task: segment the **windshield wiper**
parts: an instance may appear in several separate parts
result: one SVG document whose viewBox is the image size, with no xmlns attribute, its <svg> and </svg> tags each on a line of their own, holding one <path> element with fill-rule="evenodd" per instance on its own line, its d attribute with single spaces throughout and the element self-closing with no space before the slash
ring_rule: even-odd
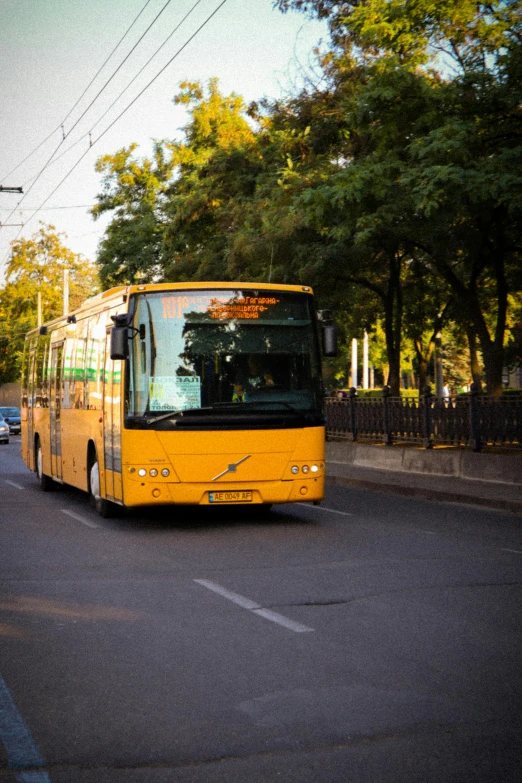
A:
<svg viewBox="0 0 522 783">
<path fill-rule="evenodd" d="M 237 402 L 220 402 L 201 408 L 191 408 L 172 411 L 156 416 L 138 416 L 133 419 L 137 422 L 142 422 L 149 425 L 162 421 L 177 417 L 182 417 L 187 415 L 197 417 L 206 413 L 220 411 L 229 413 L 230 412 L 245 413 L 249 408 L 258 407 L 265 407 L 264 413 L 274 413 L 279 412 L 271 406 L 280 405 L 298 416 L 304 416 L 306 419 L 311 413 L 311 411 L 304 411 L 297 408 L 287 401 L 279 400 L 253 400 L 253 401 L 241 403 Z"/>
<path fill-rule="evenodd" d="M 171 418 L 179 416 L 183 416 L 185 414 L 193 412 L 208 411 L 214 410 L 211 406 L 210 407 L 189 409 L 183 409 L 175 411 L 171 411 L 162 415 L 156 416 L 143 417 L 143 420 L 148 424 L 154 423 Z"/>
<path fill-rule="evenodd" d="M 215 405 L 198 408 L 191 408 L 172 411 L 156 416 L 147 416 L 137 417 L 134 419 L 143 421 L 148 425 L 175 417 L 181 417 L 187 414 L 192 415 L 197 415 L 202 412 L 215 411 Z M 238 407 L 237 403 L 222 403 L 218 405 L 234 407 Z"/>
</svg>

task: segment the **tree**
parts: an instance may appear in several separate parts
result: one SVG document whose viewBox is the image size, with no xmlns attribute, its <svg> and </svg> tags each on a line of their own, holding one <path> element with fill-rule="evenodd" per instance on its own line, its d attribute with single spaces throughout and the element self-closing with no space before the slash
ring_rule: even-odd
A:
<svg viewBox="0 0 522 783">
<path fill-rule="evenodd" d="M 352 0 L 278 0 L 281 10 L 292 8 L 328 18 L 333 48 L 320 59 L 325 77 L 320 89 L 310 85 L 293 98 L 246 107 L 238 96 L 221 96 L 216 79 L 205 88 L 199 83 L 184 83 L 175 101 L 187 105 L 190 117 L 182 140 L 157 144 L 154 161 L 136 161 L 133 147 L 100 164 L 107 174 L 98 210 L 116 209 L 99 257 L 105 281 L 237 279 L 295 281 L 314 286 L 322 307 L 335 304 L 345 313 L 355 285 L 362 301 L 373 301 L 368 318 L 383 318 L 392 390 L 399 393 L 402 343 L 405 332 L 414 342 L 422 383 L 443 312 L 449 317 L 448 304 L 468 336 L 474 376 L 478 376 L 477 339 L 483 356 L 488 392 L 499 394 L 512 305 L 521 297 L 522 199 L 521 174 L 522 38 L 518 5 L 510 0 L 493 0 L 489 4 L 467 0 Z"/>
<path fill-rule="evenodd" d="M 217 79 L 211 79 L 206 88 L 201 83 L 183 82 L 173 102 L 187 107 L 189 118 L 181 140 L 155 141 L 153 159 L 136 159 L 136 144 L 97 160 L 97 170 L 104 173 L 103 188 L 92 211 L 95 217 L 112 210 L 114 216 L 101 243 L 97 260 L 103 284 L 157 281 L 179 281 L 205 279 L 230 279 L 227 269 L 228 239 L 235 229 L 236 215 L 243 199 L 251 194 L 260 158 L 255 148 L 255 134 L 248 121 L 243 100 L 237 95 L 224 96 L 220 93 Z"/>
<path fill-rule="evenodd" d="M 100 244 L 97 261 L 101 281 L 104 287 L 122 284 L 153 282 L 163 277 L 162 248 L 164 229 L 161 218 L 161 202 L 173 168 L 161 142 L 155 142 L 152 161 L 146 158 L 140 161 L 133 156 L 138 145 L 133 144 L 112 154 L 100 157 L 96 164 L 96 170 L 104 174 L 102 192 L 97 196 L 98 202 L 90 211 L 95 219 L 108 212 L 115 213 Z"/>
<path fill-rule="evenodd" d="M 56 233 L 54 226 L 41 224 L 39 230 L 29 239 L 22 238 L 12 243 L 12 253 L 6 269 L 6 284 L 0 291 L 0 383 L 15 381 L 19 379 L 25 332 L 37 326 L 37 297 L 41 294 L 44 321 L 53 319 L 63 312 L 63 274 L 66 269 L 69 273 L 69 296 L 70 310 L 76 309 L 84 300 L 98 291 L 98 281 L 94 266 L 79 254 L 75 254 L 64 245 L 64 235 Z"/>
<path fill-rule="evenodd" d="M 294 8 L 328 18 L 335 50 L 326 61 L 332 78 L 338 88 L 357 73 L 365 73 L 365 82 L 350 107 L 360 136 L 367 144 L 348 160 L 348 169 L 355 163 L 369 164 L 389 183 L 372 212 L 368 210 L 366 224 L 387 224 L 387 211 L 396 225 L 397 211 L 388 211 L 387 193 L 408 194 L 401 207 L 406 240 L 412 256 L 419 251 L 427 269 L 447 283 L 481 345 L 489 393 L 501 392 L 509 297 L 510 292 L 520 296 L 520 255 L 522 247 L 522 133 L 522 36 L 520 6 L 512 0 L 495 0 L 485 3 L 468 0 L 419 0 L 413 4 L 404 0 L 365 0 L 361 2 L 335 2 L 331 0 L 280 0 L 277 4 L 283 10 Z"/>
<path fill-rule="evenodd" d="M 189 117 L 182 141 L 167 142 L 175 175 L 167 193 L 167 200 L 165 205 L 164 270 L 165 279 L 180 281 L 212 279 L 231 279 L 228 267 L 229 240 L 238 228 L 238 216 L 241 212 L 244 201 L 251 197 L 260 165 L 255 133 L 248 121 L 243 98 L 234 94 L 225 97 L 220 93 L 217 79 L 210 79 L 206 91 L 200 83 L 183 82 L 179 94 L 174 98 L 175 103 L 187 106 Z"/>
</svg>

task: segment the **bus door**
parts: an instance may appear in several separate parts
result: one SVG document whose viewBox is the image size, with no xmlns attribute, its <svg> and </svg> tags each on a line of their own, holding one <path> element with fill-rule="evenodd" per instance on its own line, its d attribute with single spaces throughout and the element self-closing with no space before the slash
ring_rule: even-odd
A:
<svg viewBox="0 0 522 783">
<path fill-rule="evenodd" d="M 23 440 L 22 447 L 25 451 L 25 458 L 26 464 L 30 465 L 34 470 L 34 414 L 35 398 L 36 394 L 35 387 L 36 349 L 32 348 L 29 353 L 27 367 L 27 377 L 25 381 L 25 393 L 24 391 L 26 409 L 27 423 L 27 437 Z M 24 414 L 24 405 L 22 405 L 22 417 Z"/>
<path fill-rule="evenodd" d="M 50 434 L 51 456 L 51 472 L 53 479 L 62 480 L 61 428 L 61 414 L 63 382 L 62 377 L 64 342 L 52 346 L 51 353 L 50 394 L 49 404 L 50 410 Z"/>
<path fill-rule="evenodd" d="M 122 370 L 122 360 L 114 361 L 110 359 L 110 339 L 111 329 L 107 329 L 106 337 L 104 379 L 103 410 L 104 436 L 105 488 L 107 500 L 123 501 L 122 482 L 121 435 L 121 418 Z"/>
</svg>

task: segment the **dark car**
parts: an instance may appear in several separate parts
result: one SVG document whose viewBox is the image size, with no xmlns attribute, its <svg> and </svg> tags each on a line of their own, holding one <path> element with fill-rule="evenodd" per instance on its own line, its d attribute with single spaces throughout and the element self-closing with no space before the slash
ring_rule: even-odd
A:
<svg viewBox="0 0 522 783">
<path fill-rule="evenodd" d="M 8 425 L 11 434 L 19 434 L 21 430 L 21 417 L 20 410 L 15 407 L 0 407 L 0 414 Z"/>
<path fill-rule="evenodd" d="M 4 419 L 0 413 L 0 443 L 4 443 L 9 444 L 9 427 L 7 423 Z"/>
</svg>

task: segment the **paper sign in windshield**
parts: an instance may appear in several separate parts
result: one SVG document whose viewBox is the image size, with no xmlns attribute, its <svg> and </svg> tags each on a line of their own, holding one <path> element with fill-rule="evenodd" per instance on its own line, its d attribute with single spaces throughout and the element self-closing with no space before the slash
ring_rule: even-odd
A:
<svg viewBox="0 0 522 783">
<path fill-rule="evenodd" d="M 151 378 L 150 387 L 150 410 L 155 411 L 184 410 L 201 407 L 201 384 L 199 376 L 156 376 Z"/>
</svg>

